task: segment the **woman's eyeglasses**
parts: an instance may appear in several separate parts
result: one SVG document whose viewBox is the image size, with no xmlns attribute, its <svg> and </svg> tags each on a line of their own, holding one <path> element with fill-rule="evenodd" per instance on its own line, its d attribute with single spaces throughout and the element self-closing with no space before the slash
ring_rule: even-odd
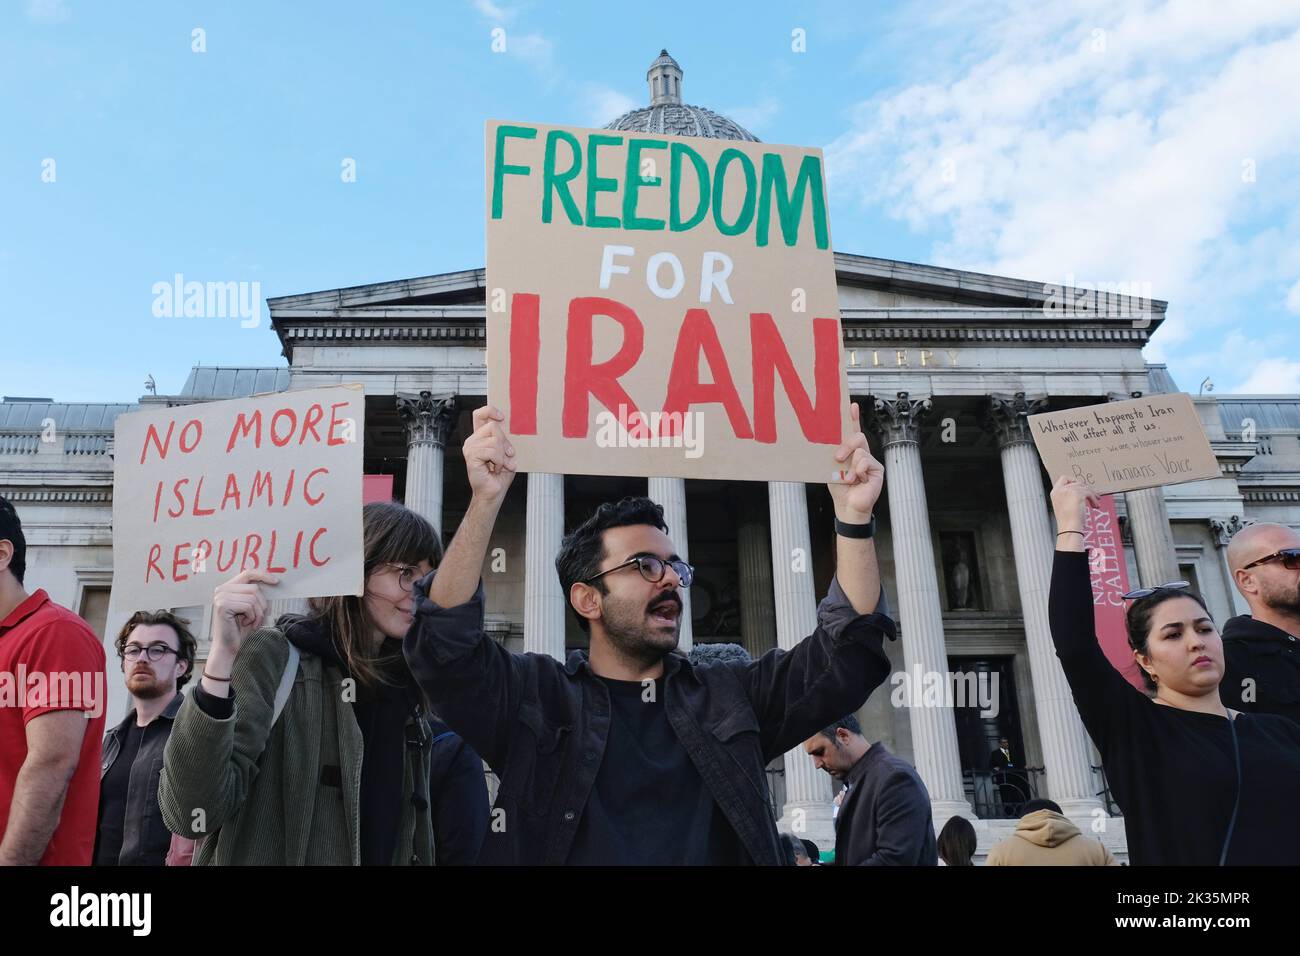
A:
<svg viewBox="0 0 1300 956">
<path fill-rule="evenodd" d="M 397 572 L 397 578 L 399 586 L 402 590 L 409 592 L 413 590 L 413 582 L 419 575 L 419 568 L 411 566 L 395 564 L 390 564 L 387 566 Z"/>
<path fill-rule="evenodd" d="M 1280 560 L 1286 570 L 1300 570 L 1300 548 L 1286 548 L 1260 558 L 1243 566 L 1242 571 L 1267 563 Z"/>
<path fill-rule="evenodd" d="M 1121 596 L 1123 600 L 1136 600 L 1151 596 L 1159 591 L 1168 590 L 1187 590 L 1190 586 L 1189 582 L 1185 581 L 1177 581 L 1163 584 L 1156 587 L 1141 588 L 1127 592 Z"/>
<path fill-rule="evenodd" d="M 692 566 L 681 560 L 672 560 L 666 561 L 653 555 L 639 555 L 583 581 L 588 585 L 603 576 L 635 564 L 643 578 L 650 583 L 657 583 L 663 580 L 668 567 L 672 568 L 684 588 L 692 585 L 694 570 Z"/>
</svg>

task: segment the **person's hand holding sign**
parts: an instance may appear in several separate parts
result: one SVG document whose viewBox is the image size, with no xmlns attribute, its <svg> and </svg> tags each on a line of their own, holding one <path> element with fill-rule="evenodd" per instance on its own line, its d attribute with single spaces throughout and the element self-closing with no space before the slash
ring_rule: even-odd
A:
<svg viewBox="0 0 1300 956">
<path fill-rule="evenodd" d="M 859 425 L 860 413 L 859 407 L 855 402 L 849 407 L 855 431 L 837 451 L 836 459 L 844 473 L 844 481 L 829 484 L 837 519 L 850 524 L 864 524 L 870 520 L 875 506 L 883 490 L 884 472 L 882 464 L 873 457 Z"/>
<path fill-rule="evenodd" d="M 859 613 L 870 613 L 876 609 L 881 591 L 871 526 L 875 506 L 883 490 L 884 472 L 882 464 L 873 457 L 859 425 L 860 411 L 855 403 L 850 408 L 854 431 L 836 452 L 836 460 L 840 465 L 842 481 L 828 484 L 833 501 L 837 523 L 836 548 L 837 556 L 836 577 L 846 597 Z"/>
<path fill-rule="evenodd" d="M 213 595 L 211 649 L 204 667 L 202 686 L 207 693 L 223 698 L 229 696 L 230 683 L 229 679 L 242 642 L 263 624 L 270 604 L 261 585 L 277 585 L 280 578 L 257 570 L 246 570 L 216 588 Z"/>
<path fill-rule="evenodd" d="M 1101 507 L 1097 496 L 1089 491 L 1089 486 L 1060 474 L 1056 479 L 1051 490 L 1051 499 L 1058 530 L 1056 541 L 1056 550 L 1077 552 L 1085 549 L 1084 532 L 1088 507 Z"/>
</svg>

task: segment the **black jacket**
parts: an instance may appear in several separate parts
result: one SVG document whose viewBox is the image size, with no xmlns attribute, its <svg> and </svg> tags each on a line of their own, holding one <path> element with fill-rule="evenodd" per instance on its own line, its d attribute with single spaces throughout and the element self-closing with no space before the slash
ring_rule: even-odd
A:
<svg viewBox="0 0 1300 956">
<path fill-rule="evenodd" d="M 1225 662 L 1225 673 L 1220 685 L 1221 698 L 1227 707 L 1248 712 L 1279 714 L 1300 723 L 1300 640 L 1277 627 L 1257 621 L 1247 614 L 1229 619 L 1222 631 Z"/>
<path fill-rule="evenodd" d="M 163 821 L 158 799 L 158 785 L 163 763 L 164 750 L 170 735 L 174 719 L 184 701 L 184 693 L 177 693 L 166 709 L 153 722 L 159 726 L 156 732 L 145 734 L 131 769 L 127 793 L 122 845 L 118 860 L 119 865 L 163 866 L 171 841 L 171 835 Z M 102 744 L 101 781 L 113 766 L 120 752 L 123 735 L 136 720 L 136 713 L 133 707 L 124 720 L 107 732 Z"/>
<path fill-rule="evenodd" d="M 486 864 L 564 864 L 567 859 L 604 754 L 612 716 L 608 690 L 591 672 L 585 652 L 574 651 L 563 664 L 544 654 L 511 654 L 483 632 L 483 588 L 465 605 L 442 609 L 427 599 L 428 578 L 416 583 L 416 617 L 403 645 L 410 667 L 441 717 L 473 746 L 499 774 L 502 781 L 479 862 Z M 895 636 L 895 623 L 882 612 L 858 616 L 834 581 L 814 633 L 790 651 L 772 650 L 753 663 L 720 663 L 696 668 L 679 653 L 666 656 L 663 683 L 665 711 L 674 732 L 752 861 L 779 866 L 786 862 L 770 806 L 764 766 L 843 715 L 855 711 L 891 669 L 881 641 Z"/>
<path fill-rule="evenodd" d="M 850 788 L 842 803 L 836 818 L 835 865 L 898 866 L 937 865 L 937 842 L 934 829 L 929 794 L 915 769 L 907 762 L 893 755 L 881 743 L 874 743 L 848 773 L 846 781 Z"/>
<path fill-rule="evenodd" d="M 435 718 L 431 720 L 432 746 L 430 758 L 430 807 L 435 838 L 436 865 L 470 865 L 476 862 L 489 822 L 490 805 L 482 759 L 466 742 L 443 722 Z"/>
</svg>

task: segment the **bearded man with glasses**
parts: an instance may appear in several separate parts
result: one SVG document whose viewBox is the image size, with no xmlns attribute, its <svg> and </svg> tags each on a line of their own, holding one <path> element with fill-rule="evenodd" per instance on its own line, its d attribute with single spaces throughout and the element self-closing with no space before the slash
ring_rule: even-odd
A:
<svg viewBox="0 0 1300 956">
<path fill-rule="evenodd" d="M 185 620 L 166 610 L 135 612 L 122 628 L 115 642 L 132 707 L 122 722 L 108 731 L 104 739 L 101 766 L 101 781 L 94 864 L 98 866 L 131 865 L 163 866 L 173 839 L 163 820 L 156 793 L 164 754 L 174 721 L 184 699 L 180 690 L 191 677 L 197 644 Z"/>
<path fill-rule="evenodd" d="M 574 650 L 565 663 L 540 654 L 511 654 L 484 632 L 481 571 L 497 513 L 514 475 L 513 453 L 497 409 L 485 406 L 474 415 L 475 432 L 463 447 L 473 498 L 439 573 L 416 582 L 416 618 L 403 646 L 412 672 L 445 720 L 480 752 L 502 779 L 480 864 L 783 864 L 788 861 L 771 813 L 764 766 L 842 715 L 857 710 L 890 672 L 882 641 L 895 638 L 895 624 L 886 614 L 872 535 L 874 509 L 883 487 L 883 469 L 857 428 L 836 453 L 849 479 L 830 486 L 835 512 L 837 572 L 815 620 L 798 623 L 812 633 L 790 650 L 775 649 L 754 661 L 720 661 L 698 666 L 677 651 L 684 594 L 695 574 L 675 547 L 659 505 L 644 497 L 603 504 L 563 542 L 555 563 L 560 583 L 577 624 L 590 637 L 588 650 Z"/>
<path fill-rule="evenodd" d="M 1222 632 L 1226 668 L 1220 691 L 1226 706 L 1250 712 L 1279 714 L 1300 723 L 1300 532 L 1283 525 L 1268 523 L 1251 524 L 1236 534 L 1228 545 L 1227 558 L 1236 587 L 1250 608 L 1250 614 L 1235 617 L 1226 622 Z"/>
</svg>

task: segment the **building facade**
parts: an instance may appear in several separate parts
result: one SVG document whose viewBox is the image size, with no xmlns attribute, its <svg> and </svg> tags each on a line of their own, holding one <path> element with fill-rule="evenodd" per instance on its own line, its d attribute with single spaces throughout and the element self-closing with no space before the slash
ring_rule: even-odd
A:
<svg viewBox="0 0 1300 956">
<path fill-rule="evenodd" d="M 1026 425 L 1027 414 L 1178 390 L 1164 366 L 1146 364 L 1141 350 L 1163 321 L 1166 303 L 880 258 L 835 254 L 849 392 L 861 404 L 873 451 L 886 467 L 886 489 L 878 509 L 878 549 L 888 601 L 900 625 L 900 640 L 887 647 L 896 673 L 860 710 L 864 731 L 916 765 L 932 796 L 936 828 L 956 813 L 975 821 L 981 856 L 1014 825 L 1008 779 L 990 770 L 990 754 L 1004 737 L 1022 771 L 1009 785 L 1053 799 L 1125 859 L 1123 827 L 1055 656 L 1047 624 L 1047 594 L 1054 539 L 1044 474 Z M 362 383 L 366 391 L 365 472 L 393 476 L 394 497 L 429 517 L 449 541 L 467 506 L 469 491 L 460 451 L 473 409 L 486 401 L 485 277 L 481 269 L 279 297 L 267 302 L 286 364 L 257 368 L 195 367 L 176 395 L 146 395 L 134 404 L 70 404 L 8 396 L 0 406 L 0 494 L 15 502 L 29 542 L 27 583 L 82 614 L 109 641 L 131 609 L 110 608 L 112 494 L 112 434 L 116 415 L 155 403 L 182 404 L 337 383 Z M 562 656 L 586 641 L 567 611 L 553 564 L 562 536 L 605 499 L 644 493 L 662 503 L 678 551 L 698 568 L 683 623 L 682 643 L 735 642 L 755 656 L 804 638 L 833 573 L 834 545 L 830 496 L 824 487 L 762 481 L 728 482 L 532 474 L 518 476 L 501 512 L 484 571 L 488 632 L 510 649 Z M 1245 522 L 1265 520 L 1300 526 L 1300 396 L 1198 396 L 1194 400 L 1221 467 L 1219 478 L 1116 496 L 1130 580 L 1146 585 L 1186 578 L 1203 593 L 1217 622 L 1244 611 L 1225 561 L 1225 545 Z M 652 104 L 617 119 L 610 128 L 753 139 L 729 119 L 680 101 L 681 69 L 665 52 L 648 72 Z M 831 842 L 831 780 L 794 750 L 768 770 L 779 824 L 828 847 Z M 974 674 L 998 702 L 928 700 L 912 684 L 927 675 Z M 185 609 L 206 636 L 206 609 Z"/>
</svg>

